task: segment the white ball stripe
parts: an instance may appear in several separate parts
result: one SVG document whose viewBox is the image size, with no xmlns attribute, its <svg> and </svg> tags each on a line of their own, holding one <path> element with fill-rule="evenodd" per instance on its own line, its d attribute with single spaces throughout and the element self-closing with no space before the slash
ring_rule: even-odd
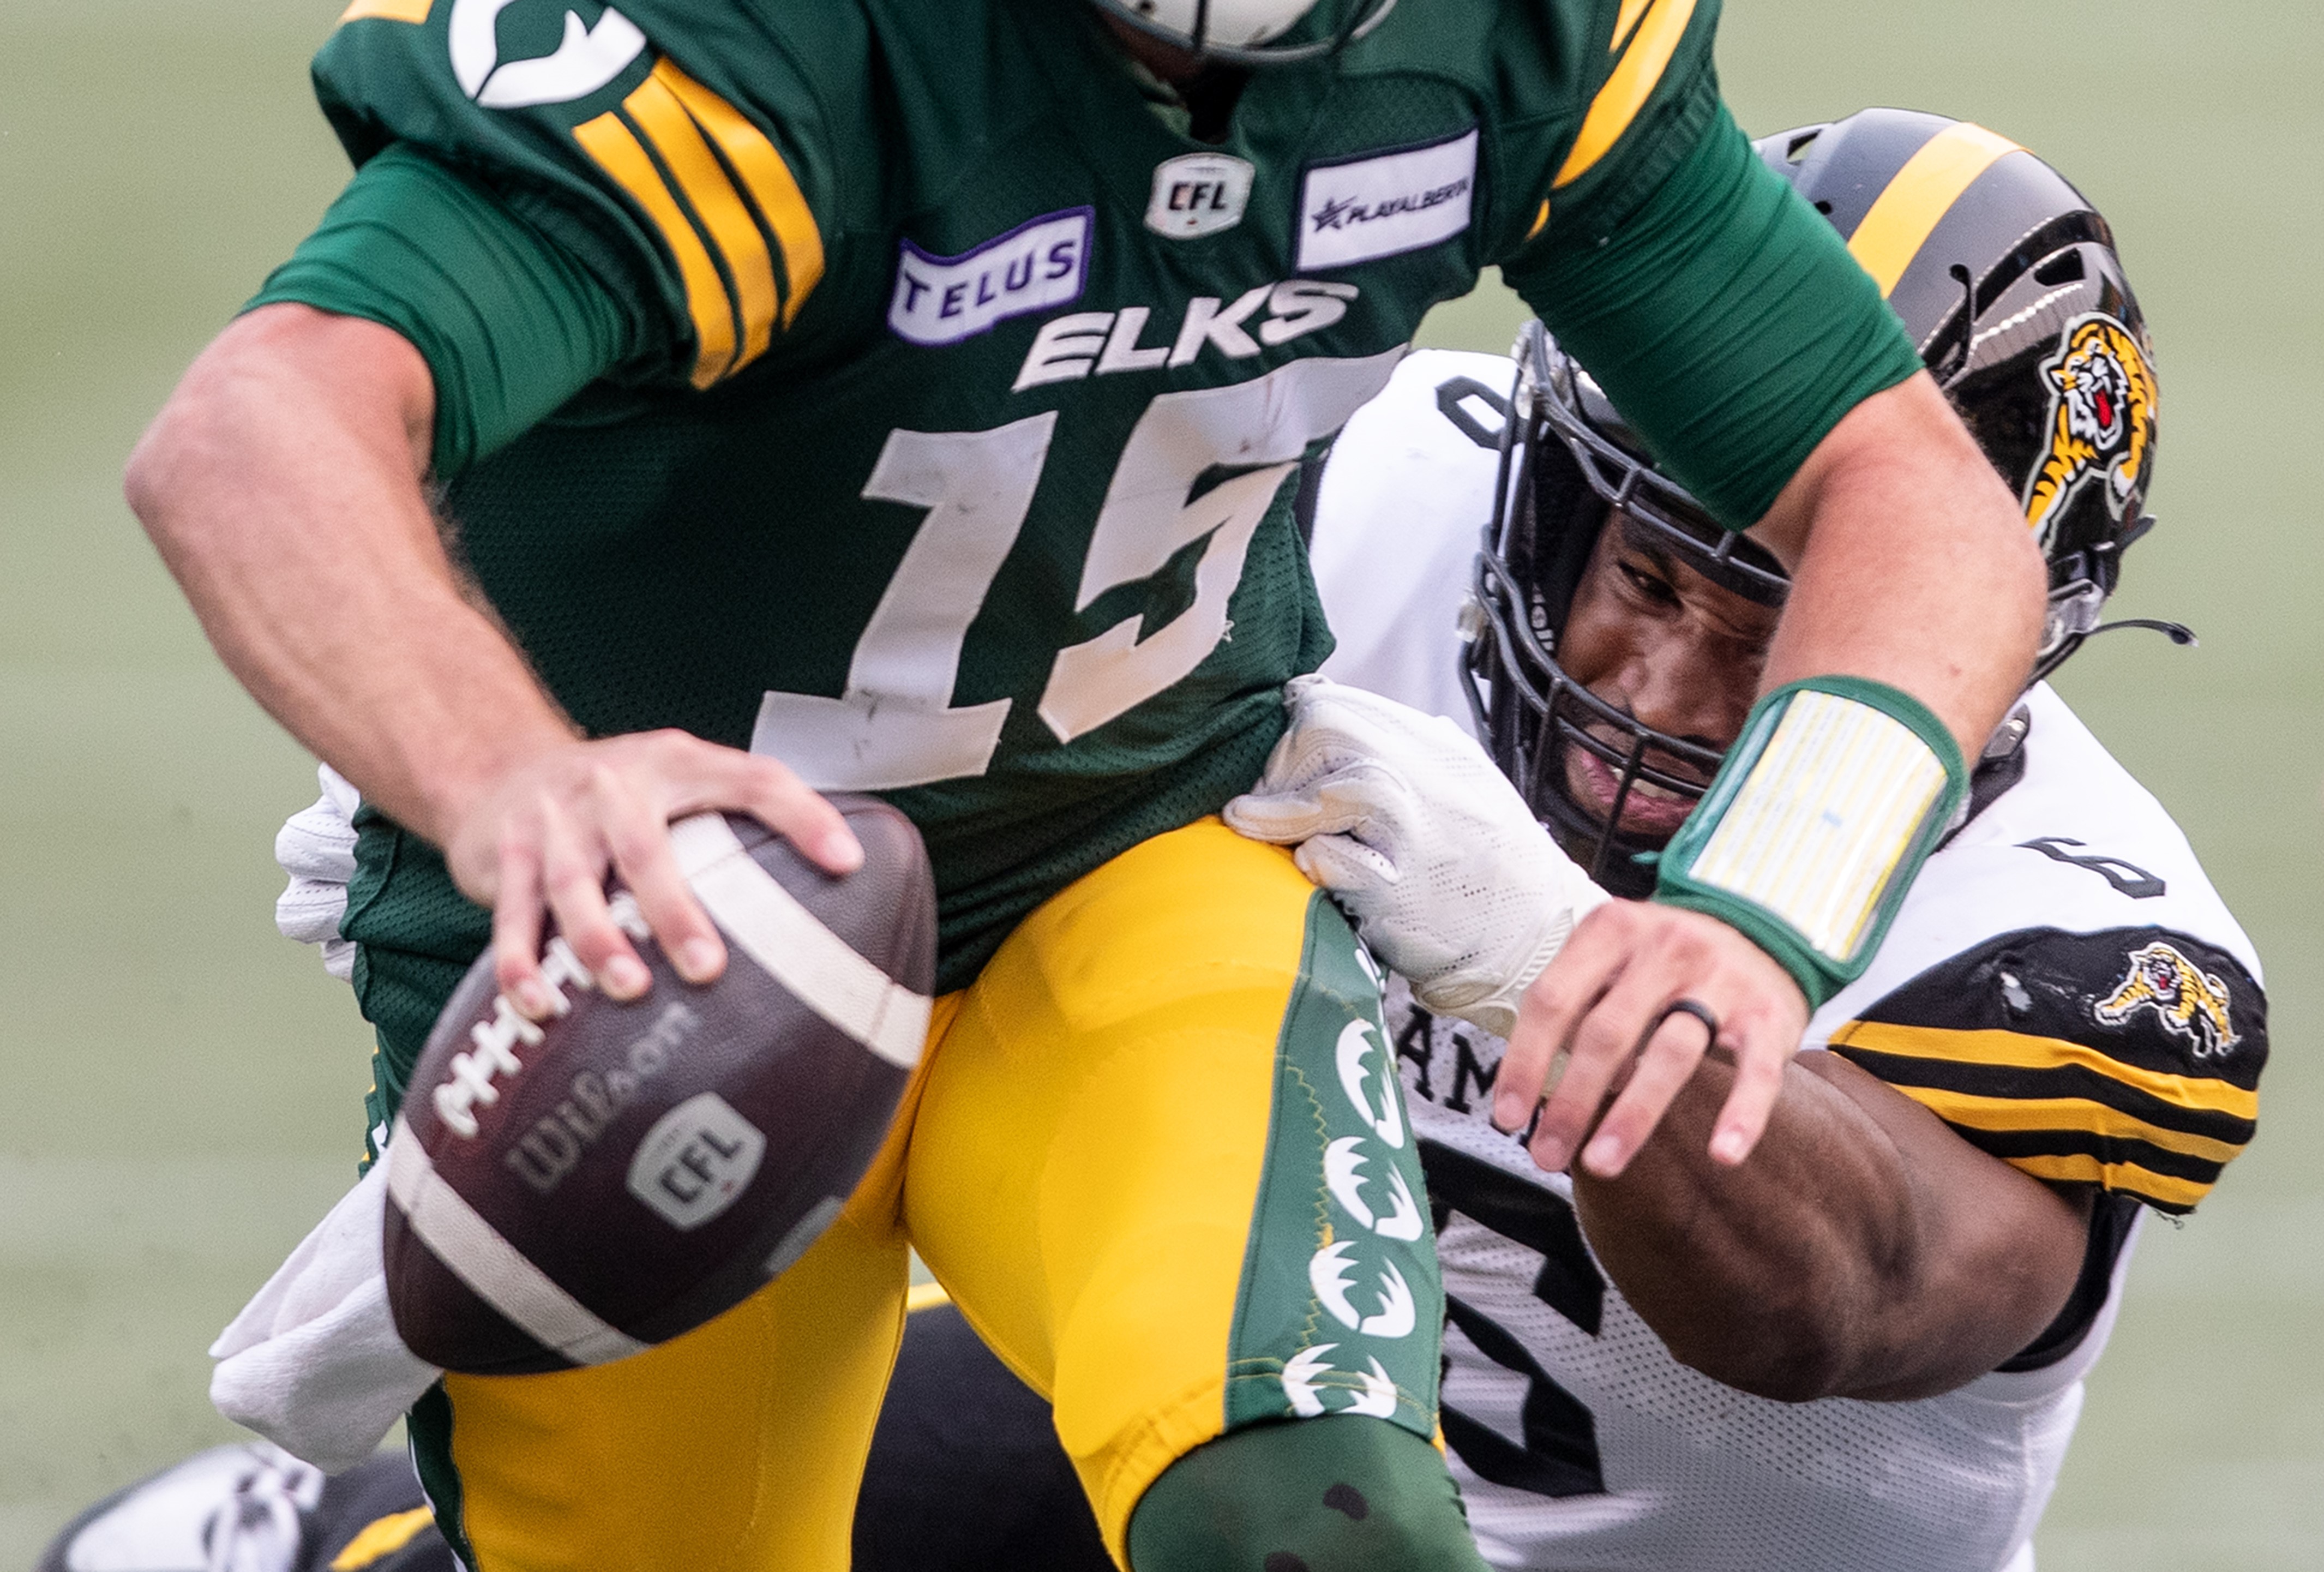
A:
<svg viewBox="0 0 2324 1572">
<path fill-rule="evenodd" d="M 407 1216 L 413 1233 L 438 1258 L 498 1313 L 542 1345 L 581 1364 L 602 1364 L 639 1352 L 648 1345 L 599 1318 L 524 1257 L 441 1178 L 400 1114 L 386 1154 L 389 1196 Z"/>
<path fill-rule="evenodd" d="M 831 931 L 754 861 L 719 814 L 707 812 L 672 825 L 671 839 L 687 883 L 717 925 L 765 971 L 817 1014 L 891 1064 L 908 1070 L 918 1064 L 925 1045 L 932 1005 L 930 999 L 899 985 Z"/>
</svg>

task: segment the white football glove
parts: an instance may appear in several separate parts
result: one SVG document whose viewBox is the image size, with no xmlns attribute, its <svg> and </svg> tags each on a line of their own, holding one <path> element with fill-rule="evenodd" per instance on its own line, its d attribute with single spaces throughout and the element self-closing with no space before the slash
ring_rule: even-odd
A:
<svg viewBox="0 0 2324 1572">
<path fill-rule="evenodd" d="M 1432 1013 L 1460 1017 L 1505 1039 L 1515 1025 L 1518 1000 L 1587 913 L 1609 899 L 1555 844 L 1482 749 L 1458 726 L 1367 691 L 1313 676 L 1296 679 L 1285 690 L 1291 720 L 1253 791 L 1227 803 L 1222 815 L 1232 828 L 1254 839 L 1296 846 L 1296 865 L 1349 911 L 1363 940 L 1386 965 L 1408 979 L 1416 1000 Z"/>
<path fill-rule="evenodd" d="M 320 945 L 325 970 L 344 982 L 351 979 L 355 946 L 338 935 L 355 872 L 356 833 L 351 821 L 361 802 L 355 788 L 325 763 L 318 771 L 321 795 L 314 804 L 291 817 L 277 834 L 275 855 L 289 882 L 275 908 L 279 932 L 299 942 Z"/>
</svg>

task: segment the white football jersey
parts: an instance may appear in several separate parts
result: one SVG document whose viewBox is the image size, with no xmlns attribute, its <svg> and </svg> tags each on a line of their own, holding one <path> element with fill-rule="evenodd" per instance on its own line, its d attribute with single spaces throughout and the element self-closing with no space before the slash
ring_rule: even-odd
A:
<svg viewBox="0 0 2324 1572">
<path fill-rule="evenodd" d="M 2101 1186 L 2089 1271 L 2060 1327 L 2005 1367 L 1945 1396 L 1912 1402 L 1771 1402 L 1727 1387 L 1678 1363 L 1605 1275 L 1578 1225 L 1566 1178 L 1544 1173 L 1486 1117 L 1503 1043 L 1462 1022 L 1432 1019 L 1399 994 L 1391 1006 L 1412 1123 L 1427 1159 L 1449 1309 L 1443 1425 L 1480 1545 L 1495 1566 L 1563 1569 L 2023 1572 L 2081 1404 L 2083 1376 L 2104 1347 L 2141 1206 L 2187 1211 L 2250 1135 L 2266 1031 L 2257 957 L 2167 816 L 2045 685 L 2028 693 L 2021 776 L 1983 781 L 1976 816 L 1930 859 L 1869 970 L 1814 1016 L 1803 1048 L 1840 1051 L 1937 1113 L 1967 1140 L 2041 1178 Z M 1506 391 L 1513 366 L 1496 356 L 1420 352 L 1341 437 L 1317 493 L 1313 560 L 1339 647 L 1324 671 L 1467 724 L 1454 673 L 1456 621 L 1489 506 L 1498 458 L 1443 411 L 1452 403 L 1486 428 L 1498 417 L 1452 379 Z"/>
</svg>

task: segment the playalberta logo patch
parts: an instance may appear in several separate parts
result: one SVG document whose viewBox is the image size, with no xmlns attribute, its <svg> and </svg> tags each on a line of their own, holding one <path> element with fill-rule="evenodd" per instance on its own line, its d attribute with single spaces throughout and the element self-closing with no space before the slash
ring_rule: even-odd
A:
<svg viewBox="0 0 2324 1572">
<path fill-rule="evenodd" d="M 1094 209 L 1086 207 L 1040 217 L 967 252 L 948 258 L 931 254 L 907 239 L 900 241 L 896 280 L 888 315 L 889 327 L 906 341 L 928 347 L 958 343 L 987 332 L 1003 320 L 1070 303 L 1084 293 L 1089 261 Z"/>
<path fill-rule="evenodd" d="M 1475 128 L 1429 145 L 1309 168 L 1302 181 L 1296 265 L 1302 273 L 1391 256 L 1434 245 L 1467 231 L 1471 220 L 1479 138 Z"/>
</svg>

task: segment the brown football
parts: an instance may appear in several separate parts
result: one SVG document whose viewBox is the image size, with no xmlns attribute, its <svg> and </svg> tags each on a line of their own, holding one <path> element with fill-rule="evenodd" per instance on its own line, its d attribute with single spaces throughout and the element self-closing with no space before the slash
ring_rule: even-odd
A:
<svg viewBox="0 0 2324 1572">
<path fill-rule="evenodd" d="M 605 1363 L 700 1326 L 770 1281 L 822 1234 L 876 1155 L 925 1039 L 936 955 L 935 892 L 925 847 L 907 818 L 875 798 L 835 798 L 864 848 L 864 865 L 843 879 L 823 874 L 754 819 L 706 813 L 672 827 L 681 866 L 729 944 L 727 970 L 707 986 L 681 982 L 618 888 L 614 910 L 654 976 L 650 992 L 625 1004 L 600 994 L 561 940 L 551 940 L 542 962 L 565 1012 L 536 1025 L 497 994 L 489 954 L 478 959 L 447 1003 L 416 1068 L 390 1143 L 384 1251 L 391 1308 L 401 1336 L 423 1360 L 466 1373 L 524 1373 Z"/>
</svg>

